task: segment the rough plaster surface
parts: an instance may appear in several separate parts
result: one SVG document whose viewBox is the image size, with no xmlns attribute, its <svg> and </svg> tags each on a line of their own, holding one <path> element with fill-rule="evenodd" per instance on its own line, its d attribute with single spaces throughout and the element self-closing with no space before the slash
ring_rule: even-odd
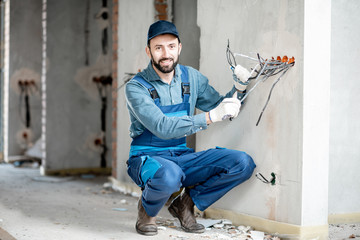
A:
<svg viewBox="0 0 360 240">
<path fill-rule="evenodd" d="M 25 119 L 24 106 L 24 100 L 20 104 L 20 92 L 17 83 L 20 78 L 25 79 L 29 79 L 34 78 L 37 84 L 37 88 L 40 89 L 39 79 L 39 75 L 41 71 L 41 1 L 30 1 L 12 0 L 10 6 L 10 54 L 9 67 L 10 87 L 9 91 L 8 144 L 8 155 L 10 156 L 23 154 L 25 145 L 22 138 L 19 139 L 19 134 L 25 130 L 25 125 L 23 119 Z M 34 94 L 30 94 L 30 104 L 32 143 L 36 141 L 41 136 L 41 105 L 39 93 L 35 91 Z M 22 107 L 22 116 L 19 115 L 19 108 Z"/>
<path fill-rule="evenodd" d="M 85 2 L 63 1 L 47 1 L 47 54 L 49 65 L 47 76 L 47 87 L 46 152 L 47 157 L 45 166 L 46 170 L 53 170 L 73 168 L 81 168 L 100 167 L 100 156 L 99 149 L 94 148 L 93 143 L 94 137 L 101 136 L 101 100 L 95 84 L 91 86 L 93 76 L 100 74 L 111 74 L 111 52 L 108 52 L 108 56 L 98 57 L 102 55 L 101 42 L 101 29 L 95 16 L 101 9 L 101 2 L 93 0 L 90 2 L 89 23 L 89 66 L 85 66 L 85 22 L 86 6 Z M 107 166 L 111 165 L 111 146 L 110 142 L 111 136 L 111 92 L 108 92 L 106 123 L 108 152 L 106 156 L 107 160 Z M 108 32 L 108 47 L 111 51 L 111 31 Z M 111 9 L 111 0 L 107 2 Z"/>
<path fill-rule="evenodd" d="M 300 206 L 301 188 L 301 134 L 302 98 L 301 92 L 302 86 L 301 79 L 302 57 L 303 22 L 302 15 L 297 13 L 304 11 L 302 2 L 285 1 L 215 1 L 210 5 L 205 1 L 198 1 L 198 24 L 201 30 L 201 36 L 200 40 L 201 48 L 200 71 L 206 75 L 213 86 L 223 94 L 230 90 L 232 86 L 232 76 L 227 63 L 225 53 L 228 38 L 231 49 L 235 52 L 253 56 L 257 52 L 265 58 L 280 55 L 294 56 L 296 60 L 295 67 L 288 72 L 277 85 L 267 108 L 258 127 L 255 124 L 268 96 L 270 89 L 275 78 L 271 78 L 256 88 L 245 102 L 238 118 L 231 122 L 223 122 L 212 125 L 208 130 L 197 135 L 197 150 L 201 150 L 216 146 L 220 146 L 245 151 L 253 157 L 257 165 L 255 172 L 260 172 L 270 178 L 270 173 L 275 172 L 279 177 L 280 181 L 275 186 L 267 185 L 253 177 L 247 182 L 234 189 L 214 205 L 217 207 L 262 217 L 267 219 L 296 224 L 300 223 L 300 211 L 292 206 Z M 237 62 L 248 68 L 253 67 L 255 63 L 239 57 Z"/>
<path fill-rule="evenodd" d="M 360 23 L 359 18 L 360 2 L 355 0 L 349 1 L 339 0 L 341 1 L 332 1 L 332 16 L 331 77 L 331 95 L 330 128 L 330 152 L 329 187 L 329 214 L 360 213 L 360 192 L 358 187 L 360 184 L 360 178 L 357 177 L 360 166 L 360 153 L 359 149 L 360 141 L 360 111 L 356 104 L 360 99 L 360 85 L 359 80 L 360 68 L 351 66 L 357 61 L 360 55 L 360 48 L 358 42 L 360 38 Z"/>
<path fill-rule="evenodd" d="M 75 75 L 74 80 L 87 94 L 88 96 L 94 100 L 98 100 L 99 98 L 99 91 L 96 84 L 95 85 L 93 80 L 94 78 L 98 78 L 102 76 L 111 76 L 112 73 L 111 68 L 111 57 L 110 55 L 106 55 L 100 54 L 97 59 L 95 63 L 89 66 L 85 66 L 78 69 Z M 108 86 L 106 90 L 109 95 L 109 91 L 112 88 Z"/>
</svg>

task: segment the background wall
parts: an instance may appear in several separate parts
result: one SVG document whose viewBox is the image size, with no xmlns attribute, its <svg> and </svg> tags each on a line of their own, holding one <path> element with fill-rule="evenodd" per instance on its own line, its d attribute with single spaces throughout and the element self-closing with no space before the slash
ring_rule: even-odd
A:
<svg viewBox="0 0 360 240">
<path fill-rule="evenodd" d="M 358 61 L 360 54 L 360 48 L 358 43 L 360 38 L 360 23 L 359 18 L 360 2 L 355 0 L 348 1 L 342 0 L 332 0 L 332 17 L 331 76 L 331 98 L 330 127 L 330 160 L 329 183 L 329 214 L 360 213 L 360 194 L 359 190 L 360 180 L 357 176 L 360 168 L 360 154 L 359 150 L 360 142 L 360 110 L 357 105 L 360 100 L 360 86 L 359 79 L 360 69 L 354 64 Z"/>
<path fill-rule="evenodd" d="M 10 78 L 9 105 L 9 114 L 8 121 L 9 125 L 8 132 L 8 156 L 22 155 L 29 145 L 41 137 L 41 111 L 40 92 L 37 90 L 40 89 L 41 59 L 42 50 L 41 47 L 41 19 L 42 1 L 30 1 L 12 0 L 10 6 L 10 50 L 9 73 Z M 29 101 L 30 105 L 31 123 L 30 129 L 26 129 L 25 124 L 25 106 L 24 95 L 20 98 L 21 92 L 18 84 L 20 80 L 35 80 L 37 85 L 31 88 Z M 27 141 L 23 136 L 23 132 L 28 134 Z"/>
<path fill-rule="evenodd" d="M 281 179 L 275 186 L 267 185 L 253 177 L 248 181 L 233 190 L 213 206 L 277 221 L 295 224 L 301 224 L 301 211 L 295 211 L 293 206 L 301 206 L 302 122 L 302 71 L 303 51 L 302 47 L 303 35 L 303 15 L 304 7 L 301 1 L 235 1 L 214 1 L 211 5 L 204 1 L 199 0 L 198 5 L 198 21 L 201 31 L 200 44 L 201 48 L 200 71 L 208 77 L 210 82 L 220 93 L 224 94 L 232 88 L 232 73 L 227 62 L 225 53 L 228 39 L 233 52 L 241 53 L 255 57 L 256 52 L 260 53 L 262 57 L 267 58 L 286 55 L 296 57 L 296 64 L 280 81 L 275 88 L 271 99 L 260 123 L 256 127 L 256 122 L 268 96 L 271 87 L 276 77 L 271 78 L 257 87 L 247 99 L 238 118 L 231 122 L 222 122 L 210 126 L 208 130 L 197 134 L 197 150 L 203 150 L 211 147 L 220 146 L 245 151 L 253 157 L 257 165 L 255 172 L 260 172 L 269 179 L 272 171 Z M 249 68 L 254 67 L 256 63 L 243 58 L 237 58 L 238 63 Z"/>
<path fill-rule="evenodd" d="M 48 0 L 47 5 L 47 53 L 48 61 L 47 83 L 46 150 L 47 156 L 45 170 L 53 170 L 75 168 L 81 168 L 100 167 L 100 155 L 102 148 L 94 144 L 95 139 L 102 137 L 101 130 L 101 102 L 98 89 L 92 78 L 111 75 L 111 26 L 108 31 L 108 51 L 106 55 L 102 51 L 102 30 L 105 23 L 100 21 L 96 16 L 102 8 L 102 2 L 94 0 L 88 1 L 89 7 L 86 1 L 75 1 L 68 0 L 64 1 Z M 107 166 L 111 166 L 111 90 L 109 86 L 104 94 L 108 96 L 108 107 L 106 117 L 106 124 L 108 128 L 106 134 L 109 149 L 106 155 L 107 161 Z M 86 50 L 86 24 L 88 24 L 88 47 Z M 89 66 L 85 62 L 87 50 L 89 54 Z"/>
</svg>

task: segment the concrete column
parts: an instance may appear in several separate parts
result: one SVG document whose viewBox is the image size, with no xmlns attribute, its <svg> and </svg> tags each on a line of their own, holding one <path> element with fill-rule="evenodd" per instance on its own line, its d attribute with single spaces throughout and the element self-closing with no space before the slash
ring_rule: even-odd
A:
<svg viewBox="0 0 360 240">
<path fill-rule="evenodd" d="M 330 51 L 331 29 L 331 2 L 327 0 L 305 0 L 304 15 L 304 48 L 303 99 L 303 138 L 302 142 L 303 146 L 302 167 L 302 195 L 301 226 L 312 226 L 327 225 L 328 211 L 328 180 L 329 158 L 329 121 L 330 99 Z"/>
<path fill-rule="evenodd" d="M 253 157 L 257 165 L 256 171 L 268 176 L 273 172 L 277 175 L 277 183 L 273 186 L 264 184 L 254 177 L 231 191 L 212 206 L 207 215 L 214 217 L 229 217 L 240 224 L 251 224 L 266 231 L 282 233 L 304 239 L 311 237 L 326 240 L 328 232 L 327 221 L 328 193 L 329 127 L 331 2 L 326 0 L 305 1 L 226 1 L 214 1 L 211 6 L 204 0 L 198 0 L 198 23 L 201 30 L 200 42 L 201 48 L 200 71 L 209 77 L 209 81 L 221 94 L 229 91 L 232 85 L 231 73 L 225 57 L 225 50 L 228 38 L 234 52 L 250 55 L 257 52 L 265 58 L 278 55 L 294 56 L 296 63 L 275 87 L 272 97 L 259 125 L 254 126 L 276 76 L 270 78 L 263 83 L 251 94 L 242 107 L 239 117 L 230 122 L 222 122 L 210 126 L 208 130 L 197 134 L 197 151 L 217 146 L 226 147 L 245 151 Z M 248 68 L 253 67 L 246 59 L 238 58 L 238 63 Z"/>
</svg>

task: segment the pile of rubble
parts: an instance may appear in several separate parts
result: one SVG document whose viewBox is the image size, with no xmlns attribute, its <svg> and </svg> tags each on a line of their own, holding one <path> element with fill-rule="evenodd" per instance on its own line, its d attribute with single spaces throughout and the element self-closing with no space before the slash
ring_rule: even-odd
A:
<svg viewBox="0 0 360 240">
<path fill-rule="evenodd" d="M 280 240 L 279 236 L 269 234 L 259 231 L 255 230 L 249 226 L 234 226 L 230 220 L 223 219 L 219 220 L 205 219 L 198 219 L 197 221 L 205 226 L 206 230 L 205 233 L 196 236 L 196 239 L 228 239 L 251 240 Z M 175 219 L 166 219 L 159 217 L 157 219 L 158 230 L 166 230 L 167 228 L 181 229 L 179 222 Z M 190 239 L 190 237 L 185 236 L 181 235 L 170 235 L 170 239 L 182 239 L 180 240 Z"/>
</svg>

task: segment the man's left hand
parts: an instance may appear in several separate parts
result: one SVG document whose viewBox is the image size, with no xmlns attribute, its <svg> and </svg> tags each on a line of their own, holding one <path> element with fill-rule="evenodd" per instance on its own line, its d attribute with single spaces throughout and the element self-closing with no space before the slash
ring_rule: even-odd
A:
<svg viewBox="0 0 360 240">
<path fill-rule="evenodd" d="M 247 87 L 249 82 L 248 79 L 250 78 L 251 74 L 248 70 L 240 65 L 237 65 L 233 71 L 233 73 L 234 85 L 237 90 L 242 92 L 246 90 Z"/>
</svg>

